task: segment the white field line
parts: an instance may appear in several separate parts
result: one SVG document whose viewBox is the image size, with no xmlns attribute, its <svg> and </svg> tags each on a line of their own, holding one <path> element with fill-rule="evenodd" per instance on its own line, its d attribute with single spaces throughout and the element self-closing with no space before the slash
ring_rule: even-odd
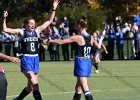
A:
<svg viewBox="0 0 140 100">
<path fill-rule="evenodd" d="M 123 88 L 121 89 L 116 89 L 102 90 L 91 90 L 91 92 L 103 92 L 112 91 L 119 92 L 120 91 L 125 92 L 126 90 L 126 92 L 134 89 L 132 88 Z M 74 91 L 70 91 L 66 92 L 61 92 L 47 93 L 40 93 L 45 96 L 50 95 L 55 95 L 68 94 L 74 93 Z M 11 95 L 7 96 L 7 98 L 12 98 L 18 96 L 16 95 Z M 140 88 L 136 88 L 139 89 L 140 89 Z"/>
</svg>

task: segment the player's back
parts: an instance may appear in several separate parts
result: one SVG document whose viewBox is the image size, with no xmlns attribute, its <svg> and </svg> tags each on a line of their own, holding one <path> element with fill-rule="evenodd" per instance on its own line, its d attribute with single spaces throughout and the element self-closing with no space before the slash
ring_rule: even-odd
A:
<svg viewBox="0 0 140 100">
<path fill-rule="evenodd" d="M 78 34 L 83 37 L 85 42 L 85 45 L 77 45 L 76 50 L 76 57 L 90 57 L 91 51 L 91 35 L 90 34 L 86 35 L 82 33 Z"/>
</svg>

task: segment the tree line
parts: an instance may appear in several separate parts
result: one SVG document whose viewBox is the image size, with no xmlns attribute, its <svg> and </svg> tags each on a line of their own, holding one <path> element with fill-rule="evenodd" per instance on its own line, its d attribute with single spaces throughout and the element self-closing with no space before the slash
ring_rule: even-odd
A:
<svg viewBox="0 0 140 100">
<path fill-rule="evenodd" d="M 88 17 L 89 21 L 90 30 L 94 30 L 100 28 L 102 28 L 101 23 L 104 21 L 111 21 L 116 17 L 114 16 L 121 15 L 125 17 L 130 15 L 128 14 L 133 14 L 138 12 L 137 6 L 138 8 L 139 4 L 139 0 L 60 0 L 61 2 L 59 7 L 57 11 L 57 17 L 61 20 L 63 16 L 68 16 L 71 21 L 72 25 L 73 25 L 75 20 L 82 15 L 86 15 Z M 51 10 L 53 0 L 2 0 L 0 3 L 1 9 L 1 13 L 3 9 L 8 9 L 9 11 L 9 16 L 8 20 L 12 21 L 10 22 L 15 22 L 14 24 L 9 22 L 10 26 L 16 26 L 20 25 L 18 23 L 22 22 L 22 20 L 26 17 L 30 16 L 36 19 L 38 24 L 39 24 L 45 20 L 48 17 L 49 13 Z"/>
</svg>

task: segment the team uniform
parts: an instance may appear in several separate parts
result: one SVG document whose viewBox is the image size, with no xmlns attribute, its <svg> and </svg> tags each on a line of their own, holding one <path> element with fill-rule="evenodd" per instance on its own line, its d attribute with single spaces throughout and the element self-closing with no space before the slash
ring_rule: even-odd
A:
<svg viewBox="0 0 140 100">
<path fill-rule="evenodd" d="M 100 49 L 99 49 L 95 46 L 93 44 L 92 50 L 92 54 L 94 57 L 98 54 L 100 54 Z M 96 42 L 99 43 L 99 39 L 101 38 L 101 35 L 98 35 L 97 39 L 96 37 Z"/>
<path fill-rule="evenodd" d="M 24 30 L 24 33 L 21 37 L 21 49 L 22 55 L 20 56 L 21 62 L 21 72 L 23 72 L 23 73 L 31 71 L 31 72 L 38 73 L 39 71 L 39 63 L 38 48 L 38 37 L 36 32 L 34 30 L 31 35 L 27 30 Z"/>
<path fill-rule="evenodd" d="M 85 41 L 85 45 L 80 45 L 82 46 L 78 45 L 76 48 L 76 54 L 75 63 L 74 72 L 74 76 L 79 77 L 89 77 L 91 73 L 92 67 L 92 62 L 90 57 L 91 55 L 91 50 L 92 46 L 91 39 L 91 35 L 90 34 L 86 36 L 82 33 L 80 34 L 79 35 L 83 37 Z"/>
<path fill-rule="evenodd" d="M 95 46 L 93 44 L 92 50 L 92 54 L 94 58 L 97 54 L 100 54 L 100 49 L 99 49 Z M 98 39 L 96 39 L 97 43 L 99 43 Z"/>
<path fill-rule="evenodd" d="M 100 49 L 96 48 L 98 47 L 93 46 L 92 49 L 92 54 L 94 58 L 97 54 L 100 54 Z M 98 44 L 98 41 L 97 42 Z"/>
</svg>

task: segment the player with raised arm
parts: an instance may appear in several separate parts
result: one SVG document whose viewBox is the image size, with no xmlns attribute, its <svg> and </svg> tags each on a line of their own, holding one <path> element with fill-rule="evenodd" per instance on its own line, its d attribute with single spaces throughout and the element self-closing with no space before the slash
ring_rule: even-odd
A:
<svg viewBox="0 0 140 100">
<path fill-rule="evenodd" d="M 95 68 L 95 73 L 97 73 L 98 75 L 99 71 L 98 68 L 99 70 L 99 65 L 98 67 L 100 60 L 99 62 L 100 56 L 100 49 L 99 49 L 95 46 L 93 44 L 92 56 L 93 54 L 93 64 Z M 95 41 L 96 40 L 97 43 L 99 43 L 101 36 L 99 38 L 98 35 L 97 31 L 93 33 L 93 37 Z M 107 55 L 108 53 L 108 52 L 104 44 L 102 42 L 101 46 L 105 52 Z"/>
<path fill-rule="evenodd" d="M 32 90 L 33 92 L 33 96 L 35 100 L 42 100 L 42 98 L 39 90 L 38 81 L 39 65 L 38 48 L 38 42 L 39 34 L 50 25 L 53 21 L 55 14 L 56 9 L 59 3 L 59 0 L 54 0 L 52 11 L 50 16 L 49 20 L 45 22 L 45 23 L 40 26 L 36 28 L 35 24 L 35 20 L 31 18 L 26 18 L 28 19 L 24 20 L 24 26 L 25 30 L 21 29 L 15 29 L 7 28 L 6 23 L 6 19 L 8 15 L 8 12 L 6 11 L 4 11 L 3 16 L 3 31 L 10 34 L 16 34 L 20 35 L 21 39 L 21 47 L 22 55 L 20 56 L 21 62 L 21 71 L 25 76 L 27 79 L 28 80 L 27 85 L 19 95 L 18 97 L 13 100 L 23 100 Z"/>
<path fill-rule="evenodd" d="M 1 64 L 0 67 L 0 100 L 6 100 L 7 90 L 7 82 L 4 72 L 4 70 Z M 5 59 L 15 63 L 20 63 L 20 59 L 13 57 L 8 56 L 4 54 L 0 53 L 0 59 Z"/>
<path fill-rule="evenodd" d="M 73 100 L 80 100 L 81 98 L 82 91 L 84 93 L 85 97 L 86 100 L 93 100 L 93 98 L 88 86 L 87 78 L 90 76 L 92 67 L 92 62 L 90 57 L 91 55 L 92 46 L 93 44 L 97 46 L 99 48 L 101 48 L 101 45 L 102 41 L 100 41 L 99 45 L 88 32 L 87 34 L 87 22 L 83 19 L 79 19 L 77 22 L 77 27 L 79 34 L 80 35 L 71 36 L 70 38 L 62 40 L 49 40 L 50 43 L 54 43 L 61 44 L 71 43 L 73 42 L 77 43 L 76 52 L 75 62 L 74 65 L 75 65 L 74 70 L 74 76 L 77 77 L 77 81 L 75 89 L 75 94 L 73 98 Z M 44 42 L 46 42 L 45 40 Z"/>
</svg>

